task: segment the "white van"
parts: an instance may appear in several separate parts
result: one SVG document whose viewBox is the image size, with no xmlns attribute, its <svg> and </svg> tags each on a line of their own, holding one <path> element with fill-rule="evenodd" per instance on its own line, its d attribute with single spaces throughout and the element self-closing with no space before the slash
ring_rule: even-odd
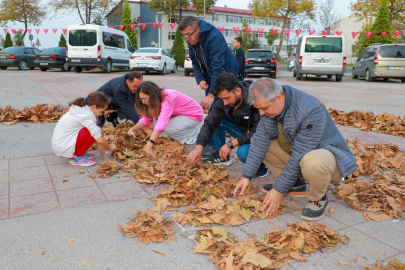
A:
<svg viewBox="0 0 405 270">
<path fill-rule="evenodd" d="M 67 61 L 69 67 L 74 67 L 75 72 L 81 72 L 83 68 L 88 69 L 100 68 L 106 73 L 111 72 L 112 67 L 123 68 L 129 68 L 129 62 L 131 55 L 134 50 L 132 45 L 127 35 L 122 31 L 102 26 L 89 24 L 82 24 L 78 25 L 70 25 L 67 29 Z"/>
<path fill-rule="evenodd" d="M 304 36 L 299 39 L 297 46 L 297 51 L 294 63 L 294 76 L 297 80 L 301 80 L 304 75 L 315 75 L 318 77 L 325 75 L 330 79 L 334 74 L 336 77 L 336 81 L 340 82 L 341 81 L 346 69 L 346 58 L 347 54 L 346 43 L 346 36 L 332 36 L 326 35 L 324 36 Z"/>
</svg>

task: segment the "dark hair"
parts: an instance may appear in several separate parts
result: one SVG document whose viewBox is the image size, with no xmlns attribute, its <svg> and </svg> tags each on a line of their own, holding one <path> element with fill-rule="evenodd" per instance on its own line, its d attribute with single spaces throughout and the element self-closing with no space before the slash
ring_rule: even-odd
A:
<svg viewBox="0 0 405 270">
<path fill-rule="evenodd" d="M 192 16 L 188 16 L 184 17 L 178 26 L 178 30 L 182 31 L 186 28 L 190 26 L 197 26 L 199 22 L 199 21 L 196 17 Z"/>
<path fill-rule="evenodd" d="M 236 88 L 241 87 L 239 81 L 235 75 L 231 73 L 223 71 L 220 75 L 218 75 L 215 81 L 214 90 L 213 95 L 217 95 L 224 90 L 235 92 Z"/>
<path fill-rule="evenodd" d="M 157 119 L 160 114 L 161 108 L 161 103 L 164 98 L 161 91 L 165 88 L 161 88 L 153 82 L 149 81 L 145 81 L 139 85 L 135 97 L 136 97 L 135 102 L 135 107 L 138 113 L 143 116 L 148 116 Z M 142 93 L 149 96 L 149 106 L 145 105 L 140 99 L 139 93 Z"/>
<path fill-rule="evenodd" d="M 69 103 L 69 106 L 75 105 L 80 107 L 84 107 L 86 105 L 91 106 L 96 105 L 97 108 L 103 108 L 109 104 L 111 100 L 110 98 L 100 91 L 94 91 L 87 95 L 87 97 L 80 97 Z"/>
<path fill-rule="evenodd" d="M 126 80 L 127 78 L 131 83 L 135 78 L 138 79 L 142 79 L 143 77 L 142 73 L 141 73 L 137 71 L 131 71 L 133 72 L 129 72 L 126 76 Z"/>
<path fill-rule="evenodd" d="M 242 44 L 243 39 L 241 38 L 243 37 L 235 37 L 234 40 L 235 40 L 241 44 Z"/>
</svg>

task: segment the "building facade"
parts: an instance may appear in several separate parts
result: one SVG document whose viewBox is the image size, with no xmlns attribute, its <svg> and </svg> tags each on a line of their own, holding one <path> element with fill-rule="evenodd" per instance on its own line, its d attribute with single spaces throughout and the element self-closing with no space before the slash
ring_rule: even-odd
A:
<svg viewBox="0 0 405 270">
<path fill-rule="evenodd" d="M 222 33 L 228 45 L 232 48 L 233 39 L 240 34 L 244 30 L 242 26 L 244 19 L 252 29 L 250 35 L 256 35 L 259 39 L 261 43 L 261 49 L 270 49 L 276 53 L 279 43 L 279 39 L 275 40 L 272 46 L 268 45 L 265 35 L 269 33 L 271 28 L 278 29 L 281 34 L 282 18 L 273 19 L 269 18 L 264 19 L 252 17 L 252 11 L 248 10 L 223 7 L 211 7 L 212 13 L 206 14 L 205 20 L 217 27 L 221 26 L 225 27 Z M 172 48 L 173 43 L 177 26 L 176 19 L 163 13 L 158 13 L 148 9 L 148 1 L 127 0 L 132 11 L 131 17 L 141 23 L 147 23 L 144 31 L 139 26 L 135 26 L 138 33 L 138 48 L 143 47 L 160 47 L 168 49 Z M 117 28 L 121 21 L 123 5 L 123 0 L 121 0 L 106 16 L 108 26 L 114 26 Z M 195 8 L 191 8 L 182 11 L 182 16 L 195 16 L 202 20 L 202 16 L 197 16 Z M 280 58 L 287 58 L 287 45 L 283 44 L 280 51 Z M 157 25 L 154 30 L 150 22 L 159 22 L 165 24 L 160 28 Z M 257 28 L 264 28 L 263 34 L 259 35 Z M 233 27 L 240 27 L 238 34 L 235 34 Z M 172 31 L 170 23 L 176 24 Z M 285 34 L 283 39 L 286 40 Z"/>
</svg>

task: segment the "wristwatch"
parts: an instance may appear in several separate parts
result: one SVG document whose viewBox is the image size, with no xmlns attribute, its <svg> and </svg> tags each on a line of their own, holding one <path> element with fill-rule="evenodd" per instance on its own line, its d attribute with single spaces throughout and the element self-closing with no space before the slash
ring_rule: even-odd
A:
<svg viewBox="0 0 405 270">
<path fill-rule="evenodd" d="M 231 140 L 230 139 L 227 143 L 227 147 L 231 148 L 230 149 L 234 148 L 233 144 Z"/>
</svg>

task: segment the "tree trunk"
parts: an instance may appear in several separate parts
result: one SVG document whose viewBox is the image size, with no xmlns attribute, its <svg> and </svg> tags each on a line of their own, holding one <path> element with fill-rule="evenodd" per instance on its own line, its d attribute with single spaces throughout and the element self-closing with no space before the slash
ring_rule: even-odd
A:
<svg viewBox="0 0 405 270">
<path fill-rule="evenodd" d="M 278 48 L 277 47 L 276 59 L 279 60 L 279 56 L 281 48 L 283 41 L 284 34 L 283 29 L 285 29 L 287 20 L 288 20 L 288 13 L 285 13 L 287 14 L 283 16 L 283 24 L 280 35 L 280 40 Z"/>
<path fill-rule="evenodd" d="M 23 34 L 22 35 L 22 46 L 26 46 L 25 45 L 24 39 L 27 32 L 27 27 L 28 23 L 26 18 L 25 17 L 24 26 L 25 24 L 25 29 Z M 30 45 L 31 47 L 31 44 Z"/>
<path fill-rule="evenodd" d="M 84 21 L 80 11 L 78 0 L 75 0 L 75 5 L 77 9 L 79 16 L 83 24 L 85 24 L 85 21 Z"/>
</svg>

